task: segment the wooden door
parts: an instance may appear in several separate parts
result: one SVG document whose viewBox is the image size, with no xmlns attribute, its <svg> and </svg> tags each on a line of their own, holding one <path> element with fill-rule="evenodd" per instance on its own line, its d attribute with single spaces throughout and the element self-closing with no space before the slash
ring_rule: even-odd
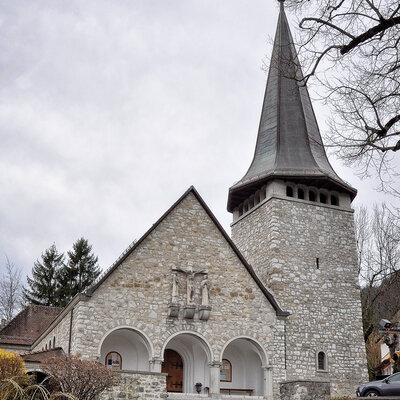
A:
<svg viewBox="0 0 400 400">
<path fill-rule="evenodd" d="M 167 373 L 167 392 L 183 392 L 183 362 L 181 356 L 175 351 L 170 349 L 166 349 L 164 353 L 164 361 L 162 365 L 162 372 Z"/>
</svg>

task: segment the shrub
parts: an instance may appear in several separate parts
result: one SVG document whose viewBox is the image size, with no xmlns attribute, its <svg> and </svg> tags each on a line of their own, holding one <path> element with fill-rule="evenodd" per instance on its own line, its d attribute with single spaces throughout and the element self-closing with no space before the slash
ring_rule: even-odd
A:
<svg viewBox="0 0 400 400">
<path fill-rule="evenodd" d="M 13 353 L 0 349 L 0 382 L 6 379 L 15 377 L 20 376 L 26 376 L 26 372 L 24 367 L 24 363 L 21 357 L 17 354 Z"/>
<path fill-rule="evenodd" d="M 65 356 L 49 358 L 42 363 L 42 370 L 51 377 L 59 386 L 62 392 L 72 394 L 79 400 L 96 400 L 102 392 L 116 384 L 118 381 L 118 375 L 113 371 L 98 362 L 82 360 L 77 356 Z"/>
<path fill-rule="evenodd" d="M 48 390 L 44 386 L 40 384 L 31 384 L 26 387 L 22 387 L 15 378 L 8 378 L 0 382 L 0 396 L 1 400 L 54 400 L 58 399 L 63 400 L 78 400 L 75 396 L 65 393 L 57 392 L 50 394 Z"/>
</svg>

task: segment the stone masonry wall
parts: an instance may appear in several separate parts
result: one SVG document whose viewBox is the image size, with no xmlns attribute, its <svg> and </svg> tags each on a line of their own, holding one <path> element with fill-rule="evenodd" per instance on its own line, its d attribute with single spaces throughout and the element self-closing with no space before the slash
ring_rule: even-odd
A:
<svg viewBox="0 0 400 400">
<path fill-rule="evenodd" d="M 39 342 L 35 346 L 31 351 L 39 351 L 46 348 L 44 347 L 47 345 L 49 349 L 49 344 L 51 341 L 51 346 L 53 346 L 53 339 L 55 336 L 55 347 L 62 347 L 65 353 L 68 353 L 69 338 L 70 322 L 71 314 L 69 311 L 54 328 Z M 73 339 L 77 326 L 76 319 L 77 309 L 79 309 L 80 303 L 75 306 L 73 313 L 72 328 L 71 335 Z"/>
<path fill-rule="evenodd" d="M 163 349 L 172 335 L 181 332 L 191 332 L 202 335 L 210 346 L 213 360 L 218 362 L 222 357 L 222 349 L 231 339 L 244 336 L 254 339 L 265 349 L 268 359 L 267 363 L 273 367 L 274 393 L 279 396 L 279 382 L 285 379 L 284 362 L 284 322 L 276 317 L 276 312 L 251 276 L 194 195 L 190 192 L 100 286 L 88 301 L 81 301 L 78 309 L 74 315 L 73 353 L 80 353 L 82 357 L 89 359 L 99 359 L 102 341 L 110 331 L 119 327 L 130 327 L 140 330 L 148 337 L 155 352 L 150 355 L 150 359 L 159 359 L 163 357 Z M 168 305 L 171 301 L 173 274 L 172 267 L 200 269 L 208 270 L 208 279 L 210 283 L 210 304 L 212 308 L 210 319 L 206 321 L 199 320 L 197 312 L 194 319 L 168 318 Z M 186 283 L 182 279 L 179 284 L 179 302 L 182 308 L 185 303 Z M 200 303 L 200 277 L 196 277 L 194 301 L 197 307 Z"/>
<path fill-rule="evenodd" d="M 286 399 L 305 400 L 328 400 L 331 398 L 330 393 L 330 382 L 319 381 L 308 381 L 301 380 L 297 381 L 290 381 L 282 382 L 281 387 L 281 396 L 282 400 Z"/>
<path fill-rule="evenodd" d="M 156 399 L 164 399 L 168 397 L 166 390 L 166 374 L 145 372 L 137 373 L 121 372 L 119 385 L 117 385 L 102 394 L 100 400 L 124 400 L 139 399 L 143 398 L 147 400 Z"/>
<path fill-rule="evenodd" d="M 287 323 L 287 379 L 308 379 L 331 380 L 331 395 L 354 395 L 355 389 L 360 382 L 367 380 L 365 350 L 362 333 L 360 293 L 357 277 L 357 265 L 352 211 L 289 198 L 272 198 L 232 225 L 232 236 L 235 243 L 254 267 L 282 305 L 284 309 L 292 313 Z M 326 352 L 328 364 L 328 372 L 318 372 L 316 362 L 318 351 Z"/>
</svg>

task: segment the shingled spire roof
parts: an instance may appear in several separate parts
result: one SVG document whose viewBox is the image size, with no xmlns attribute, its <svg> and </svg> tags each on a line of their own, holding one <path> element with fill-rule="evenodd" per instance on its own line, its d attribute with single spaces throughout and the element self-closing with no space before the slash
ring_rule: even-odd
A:
<svg viewBox="0 0 400 400">
<path fill-rule="evenodd" d="M 281 0 L 279 19 L 276 32 L 259 128 L 254 157 L 249 169 L 241 180 L 233 185 L 229 191 L 228 208 L 230 212 L 269 180 L 278 178 L 349 193 L 353 199 L 356 194 L 356 190 L 340 179 L 331 166 L 327 158 L 307 88 L 301 82 L 303 76 L 284 9 L 283 2 Z"/>
</svg>

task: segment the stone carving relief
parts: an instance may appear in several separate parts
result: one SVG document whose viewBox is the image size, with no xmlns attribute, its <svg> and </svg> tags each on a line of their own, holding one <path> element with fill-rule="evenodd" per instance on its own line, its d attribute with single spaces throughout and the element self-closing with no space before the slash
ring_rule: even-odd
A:
<svg viewBox="0 0 400 400">
<path fill-rule="evenodd" d="M 192 319 L 194 317 L 197 307 L 199 307 L 199 315 L 200 319 L 209 319 L 200 317 L 204 315 L 203 309 L 212 310 L 209 306 L 209 295 L 210 283 L 208 279 L 208 270 L 195 270 L 190 266 L 186 269 L 176 267 L 172 267 L 173 274 L 172 277 L 172 288 L 171 303 L 169 306 L 169 317 L 178 317 L 180 307 L 179 294 L 179 283 L 186 280 L 186 293 L 184 309 L 184 318 Z"/>
</svg>

